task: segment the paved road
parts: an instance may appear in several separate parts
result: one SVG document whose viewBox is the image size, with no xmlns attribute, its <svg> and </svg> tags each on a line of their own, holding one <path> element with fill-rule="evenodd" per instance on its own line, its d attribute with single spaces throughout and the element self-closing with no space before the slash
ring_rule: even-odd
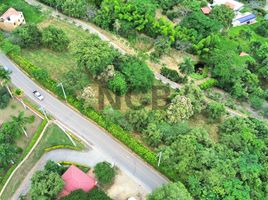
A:
<svg viewBox="0 0 268 200">
<path fill-rule="evenodd" d="M 93 145 L 93 147 L 102 153 L 105 157 L 109 158 L 109 162 L 114 162 L 117 166 L 127 174 L 132 177 L 140 184 L 150 191 L 163 184 L 168 182 L 168 180 L 140 159 L 128 149 L 120 143 L 115 140 L 107 133 L 92 122 L 86 119 L 81 115 L 66 105 L 50 94 L 45 90 L 40 87 L 21 71 L 17 68 L 18 67 L 7 58 L 4 54 L 0 54 L 0 63 L 5 66 L 7 66 L 14 72 L 11 74 L 12 82 L 13 84 L 24 91 L 25 94 L 38 104 L 43 107 L 59 121 L 68 128 L 74 132 L 78 134 L 84 139 Z M 35 89 L 36 90 L 40 91 L 45 97 L 44 101 L 40 102 L 34 97 L 32 93 Z"/>
<path fill-rule="evenodd" d="M 94 167 L 97 163 L 107 160 L 103 157 L 101 155 L 100 157 L 98 151 L 97 153 L 94 149 L 90 149 L 88 150 L 83 152 L 65 149 L 57 149 L 59 150 L 54 150 L 47 153 L 41 157 L 41 158 L 34 166 L 29 172 L 20 185 L 20 186 L 17 190 L 13 195 L 11 199 L 12 200 L 18 200 L 21 194 L 22 195 L 26 195 L 29 190 L 31 182 L 31 178 L 36 171 L 39 170 L 43 169 L 43 168 L 48 160 L 52 160 L 56 162 L 69 161 L 69 162 L 78 163 L 87 166 Z"/>
</svg>

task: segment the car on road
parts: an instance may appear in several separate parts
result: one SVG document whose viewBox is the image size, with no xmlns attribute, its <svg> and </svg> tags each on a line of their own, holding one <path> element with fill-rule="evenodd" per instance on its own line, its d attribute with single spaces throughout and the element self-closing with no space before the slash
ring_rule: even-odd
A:
<svg viewBox="0 0 268 200">
<path fill-rule="evenodd" d="M 41 101 L 44 100 L 44 96 L 41 94 L 36 90 L 34 91 L 33 92 L 34 96 Z"/>
</svg>

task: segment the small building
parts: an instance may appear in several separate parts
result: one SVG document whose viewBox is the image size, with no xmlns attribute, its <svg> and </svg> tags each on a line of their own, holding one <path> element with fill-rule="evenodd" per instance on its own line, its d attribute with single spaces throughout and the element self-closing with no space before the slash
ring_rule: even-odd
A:
<svg viewBox="0 0 268 200">
<path fill-rule="evenodd" d="M 207 7 L 202 7 L 201 10 L 203 13 L 203 14 L 207 15 L 211 12 L 211 8 L 210 8 L 206 6 Z"/>
<path fill-rule="evenodd" d="M 233 26 L 239 26 L 247 24 L 252 24 L 256 22 L 256 15 L 249 12 L 241 14 L 240 14 L 236 16 L 236 17 L 233 21 L 233 23 L 232 21 Z"/>
<path fill-rule="evenodd" d="M 11 32 L 12 31 L 17 27 L 21 25 L 26 23 L 22 12 L 18 11 L 13 8 L 9 8 L 0 18 L 0 29 L 4 30 L 5 31 Z"/>
<path fill-rule="evenodd" d="M 88 192 L 93 189 L 96 185 L 97 183 L 95 179 L 89 175 L 85 173 L 77 167 L 73 165 L 68 168 L 68 169 L 62 176 L 62 178 L 64 182 L 64 187 L 59 196 L 62 197 L 67 196 L 72 192 L 80 189 L 84 191 L 84 192 Z"/>
<path fill-rule="evenodd" d="M 212 6 L 221 5 L 225 5 L 231 9 L 236 12 L 240 11 L 244 6 L 244 4 L 240 2 L 233 0 L 214 0 Z"/>
</svg>

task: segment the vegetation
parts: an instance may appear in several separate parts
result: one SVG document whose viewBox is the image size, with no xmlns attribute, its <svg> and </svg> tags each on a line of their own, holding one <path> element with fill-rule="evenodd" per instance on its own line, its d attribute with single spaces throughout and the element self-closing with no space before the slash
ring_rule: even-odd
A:
<svg viewBox="0 0 268 200">
<path fill-rule="evenodd" d="M 62 51 L 67 50 L 68 44 L 69 44 L 69 40 L 64 31 L 53 26 L 49 26 L 45 28 L 44 29 L 42 33 L 42 44 L 46 47 L 51 49 L 55 51 Z"/>
<path fill-rule="evenodd" d="M 39 198 L 46 199 L 54 199 L 62 189 L 64 187 L 64 183 L 60 175 L 54 172 L 51 172 L 45 169 L 46 170 L 40 171 L 36 171 L 31 180 L 31 187 L 30 191 L 31 197 L 33 200 L 41 199 Z"/>
<path fill-rule="evenodd" d="M 116 173 L 116 171 L 114 167 L 112 167 L 110 163 L 106 162 L 101 162 L 96 165 L 94 169 L 94 173 L 96 176 L 97 180 L 100 185 L 111 185 L 113 183 Z"/>
<path fill-rule="evenodd" d="M 7 107 L 9 103 L 10 99 L 10 94 L 9 94 L 7 89 L 4 87 L 0 87 L 0 109 L 3 109 Z"/>
<path fill-rule="evenodd" d="M 178 182 L 179 183 L 170 183 L 163 186 L 162 187 L 155 190 L 147 197 L 147 200 L 155 200 L 170 199 L 187 200 L 191 200 L 193 199 L 185 187 L 182 183 Z"/>
<path fill-rule="evenodd" d="M 87 199 L 94 200 L 111 200 L 111 198 L 106 195 L 101 189 L 97 188 L 94 188 L 96 189 L 92 189 L 89 193 L 88 191 L 87 193 L 82 190 L 78 190 L 74 191 L 69 195 L 66 197 L 60 199 L 64 200 L 77 200 L 75 199 L 84 200 L 89 200 Z"/>
</svg>

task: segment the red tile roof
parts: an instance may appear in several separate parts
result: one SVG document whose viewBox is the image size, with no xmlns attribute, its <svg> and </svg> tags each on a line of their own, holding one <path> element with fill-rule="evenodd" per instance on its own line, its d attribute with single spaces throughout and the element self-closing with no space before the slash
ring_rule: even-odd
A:
<svg viewBox="0 0 268 200">
<path fill-rule="evenodd" d="M 211 10 L 209 7 L 202 7 L 201 10 L 204 14 L 209 14 Z"/>
<path fill-rule="evenodd" d="M 76 190 L 81 189 L 86 192 L 90 191 L 92 189 L 96 186 L 96 182 L 95 179 L 85 173 L 75 166 L 73 165 L 68 168 L 68 169 L 62 176 L 62 178 L 64 182 L 64 187 L 61 193 L 60 192 L 60 197 L 66 196 L 70 194 L 71 192 Z"/>
<path fill-rule="evenodd" d="M 11 16 L 13 15 L 17 16 L 15 15 L 19 16 L 21 13 L 17 11 L 13 8 L 12 7 L 8 9 L 1 17 L 1 18 L 6 19 Z"/>
</svg>

